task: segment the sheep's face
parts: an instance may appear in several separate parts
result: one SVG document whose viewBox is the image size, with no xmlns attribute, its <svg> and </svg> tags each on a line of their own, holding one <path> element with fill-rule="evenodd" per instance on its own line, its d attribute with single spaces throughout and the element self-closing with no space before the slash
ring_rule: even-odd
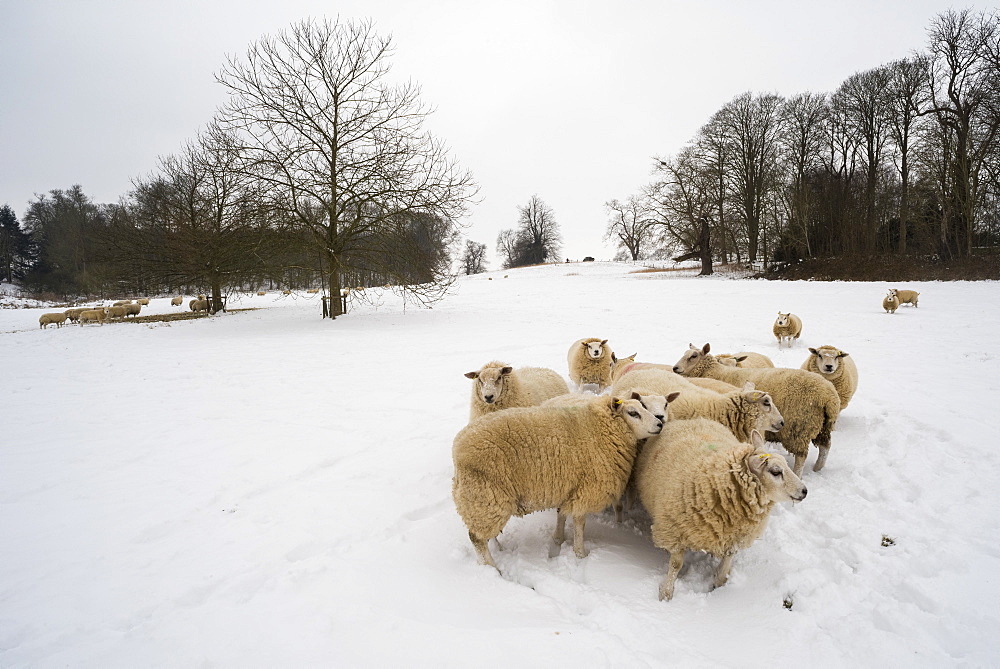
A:
<svg viewBox="0 0 1000 669">
<path fill-rule="evenodd" d="M 768 393 L 754 389 L 754 383 L 747 382 L 741 392 L 746 399 L 756 405 L 758 410 L 758 416 L 755 428 L 759 430 L 778 432 L 784 427 L 784 421 L 776 404 Z"/>
<path fill-rule="evenodd" d="M 595 341 L 582 343 L 586 350 L 587 357 L 594 360 L 600 359 L 604 355 L 606 340 L 601 341 Z"/>
<path fill-rule="evenodd" d="M 887 297 L 890 299 L 897 299 L 898 297 L 897 293 L 897 289 L 889 289 L 888 292 Z"/>
<path fill-rule="evenodd" d="M 783 314 L 779 312 L 775 322 L 776 327 L 788 327 L 790 323 L 790 313 Z"/>
<path fill-rule="evenodd" d="M 667 412 L 668 402 L 667 397 L 660 395 L 639 395 L 637 398 L 644 408 L 651 413 L 659 420 L 665 422 L 667 418 Z"/>
<path fill-rule="evenodd" d="M 833 374 L 839 367 L 841 358 L 849 354 L 836 349 L 826 348 L 816 349 L 810 347 L 810 351 L 817 359 L 815 363 L 818 370 L 821 374 Z"/>
<path fill-rule="evenodd" d="M 796 502 L 802 501 L 807 496 L 807 488 L 787 463 L 783 456 L 766 452 L 763 447 L 765 443 L 759 432 L 755 431 L 751 435 L 751 442 L 755 447 L 755 451 L 747 457 L 747 463 L 751 471 L 758 479 L 762 488 L 762 498 L 767 501 L 777 503 L 789 501 Z"/>
<path fill-rule="evenodd" d="M 666 418 L 666 406 L 664 406 L 664 418 L 659 418 L 647 409 L 640 400 L 638 393 L 633 392 L 631 398 L 625 399 L 611 397 L 610 401 L 612 412 L 623 417 L 637 439 L 646 439 L 661 432 Z M 677 392 L 663 398 L 666 404 L 676 398 Z"/>
<path fill-rule="evenodd" d="M 477 372 L 469 372 L 465 376 L 476 380 L 476 390 L 479 398 L 486 404 L 493 404 L 499 401 L 504 389 L 507 378 L 513 370 L 509 365 L 502 367 L 487 367 Z"/>
<path fill-rule="evenodd" d="M 673 371 L 678 374 L 685 375 L 689 374 L 710 351 L 710 345 L 706 343 L 702 349 L 695 348 L 693 344 L 689 344 L 689 349 L 673 367 Z"/>
</svg>

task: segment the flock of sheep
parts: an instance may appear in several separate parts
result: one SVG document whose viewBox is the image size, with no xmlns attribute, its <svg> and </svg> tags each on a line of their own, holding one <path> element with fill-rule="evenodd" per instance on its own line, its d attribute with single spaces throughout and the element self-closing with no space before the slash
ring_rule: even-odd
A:
<svg viewBox="0 0 1000 669">
<path fill-rule="evenodd" d="M 77 322 L 81 325 L 88 323 L 97 323 L 102 324 L 106 321 L 115 320 L 124 320 L 129 316 L 139 316 L 142 306 L 148 306 L 150 299 L 145 297 L 132 300 L 123 300 L 115 301 L 110 307 L 78 307 L 59 312 L 51 312 L 43 314 L 39 317 L 39 325 L 42 330 L 52 323 L 61 328 L 66 321 Z M 208 310 L 208 302 L 204 295 L 200 295 L 195 299 L 191 300 L 189 304 L 190 309 L 195 312 Z M 176 296 L 171 299 L 171 306 L 180 306 L 183 302 L 183 296 Z"/>
<path fill-rule="evenodd" d="M 691 346 L 674 365 L 635 361 L 635 355 L 618 359 L 605 338 L 586 338 L 573 343 L 568 352 L 568 376 L 579 392 L 574 392 L 556 370 L 491 362 L 464 375 L 473 380 L 469 423 L 454 438 L 453 498 L 481 563 L 496 567 L 488 542 L 497 538 L 511 517 L 554 508 L 557 512 L 553 551 L 564 543 L 566 517 L 572 517 L 575 556 L 585 558 L 584 533 L 586 516 L 612 507 L 619 522 L 639 501 L 650 516 L 652 543 L 670 552 L 668 570 L 659 590 L 660 599 L 671 599 L 686 549 L 708 552 L 720 559 L 713 585 L 725 584 L 735 552 L 750 545 L 763 531 L 770 511 L 776 502 L 804 500 L 807 490 L 801 479 L 811 443 L 819 449 L 813 470 L 820 471 L 826 463 L 837 418 L 857 389 L 858 369 L 848 353 L 834 346 L 813 347 L 799 369 L 777 368 L 768 357 L 758 353 L 712 354 L 710 345 Z M 772 328 L 779 346 L 790 345 L 801 335 L 802 321 L 792 313 L 779 313 Z M 795 460 L 791 467 L 782 455 L 766 451 L 765 441 L 778 441 Z M 916 306 L 917 292 L 891 289 L 890 296 Z"/>
</svg>

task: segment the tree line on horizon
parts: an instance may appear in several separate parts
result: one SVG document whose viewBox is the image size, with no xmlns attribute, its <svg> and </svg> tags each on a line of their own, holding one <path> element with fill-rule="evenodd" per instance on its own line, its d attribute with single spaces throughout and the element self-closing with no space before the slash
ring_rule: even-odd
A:
<svg viewBox="0 0 1000 669">
<path fill-rule="evenodd" d="M 703 273 L 711 273 L 712 262 L 747 262 L 766 266 L 809 258 L 854 257 L 919 254 L 945 260 L 970 256 L 983 247 L 1000 247 L 1000 13 L 948 10 L 933 18 L 928 29 L 928 51 L 851 75 L 833 93 L 799 93 L 786 97 L 771 93 L 744 92 L 723 105 L 676 155 L 654 159 L 654 180 L 623 201 L 614 199 L 605 203 L 609 218 L 606 237 L 619 248 L 619 257 L 634 259 L 671 256 L 676 260 L 701 259 Z"/>
</svg>

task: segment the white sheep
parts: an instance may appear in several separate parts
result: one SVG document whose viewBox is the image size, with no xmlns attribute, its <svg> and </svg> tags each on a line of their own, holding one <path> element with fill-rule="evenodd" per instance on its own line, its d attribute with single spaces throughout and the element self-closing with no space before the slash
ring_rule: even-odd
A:
<svg viewBox="0 0 1000 669">
<path fill-rule="evenodd" d="M 453 443 L 453 498 L 481 563 L 496 567 L 487 542 L 498 536 L 512 516 L 522 516 L 535 511 L 557 508 L 557 523 L 553 539 L 558 546 L 565 540 L 565 518 L 572 515 L 574 526 L 573 552 L 580 558 L 586 557 L 584 534 L 586 514 L 599 512 L 621 497 L 632 470 L 638 440 L 658 434 L 664 423 L 646 410 L 638 399 L 597 396 L 587 403 L 567 406 L 516 408 L 487 415 L 469 424 L 458 433 Z"/>
<path fill-rule="evenodd" d="M 181 306 L 183 302 L 183 297 L 181 296 L 176 296 L 171 299 L 171 306 Z"/>
<path fill-rule="evenodd" d="M 883 299 L 882 306 L 885 311 L 890 314 L 894 313 L 899 306 L 900 302 L 895 290 L 890 288 L 887 296 Z"/>
<path fill-rule="evenodd" d="M 40 329 L 46 328 L 48 324 L 57 324 L 57 329 L 63 325 L 67 318 L 67 314 L 64 312 L 53 312 L 42 314 L 39 318 Z"/>
<path fill-rule="evenodd" d="M 90 307 L 82 307 L 78 308 L 72 308 L 68 309 L 64 312 L 69 320 L 72 322 L 77 322 L 81 313 L 90 309 Z"/>
<path fill-rule="evenodd" d="M 779 349 L 785 342 L 790 347 L 801 334 L 802 328 L 802 323 L 800 318 L 794 314 L 790 313 L 783 313 L 779 312 L 772 329 L 774 335 L 778 341 Z"/>
<path fill-rule="evenodd" d="M 840 397 L 831 383 L 820 376 L 800 369 L 778 368 L 735 368 L 722 365 L 709 353 L 710 345 L 706 343 L 702 349 L 691 346 L 674 367 L 674 371 L 685 376 L 714 378 L 734 385 L 752 381 L 757 389 L 769 393 L 781 411 L 786 426 L 778 432 L 767 434 L 768 439 L 780 441 L 784 448 L 795 457 L 793 469 L 797 475 L 801 475 L 808 453 L 811 440 L 820 451 L 813 470 L 820 471 L 825 464 L 831 444 L 831 434 L 840 411 Z"/>
<path fill-rule="evenodd" d="M 569 388 L 564 379 L 555 371 L 547 368 L 531 367 L 514 368 L 501 362 L 493 361 L 485 365 L 479 370 L 465 373 L 465 377 L 476 381 L 472 386 L 470 409 L 470 421 L 485 414 L 516 407 L 527 407 L 540 405 L 547 399 L 568 393 Z"/>
<path fill-rule="evenodd" d="M 82 325 L 88 322 L 97 322 L 102 324 L 108 317 L 108 308 L 98 308 L 96 309 L 88 309 L 81 312 L 78 317 L 79 324 Z"/>
<path fill-rule="evenodd" d="M 201 298 L 192 299 L 189 303 L 189 307 L 191 311 L 196 312 L 204 311 L 208 312 L 208 303 L 207 299 Z"/>
<path fill-rule="evenodd" d="M 133 301 L 129 300 L 120 300 L 115 302 L 114 302 L 112 306 L 117 307 L 129 304 Z"/>
<path fill-rule="evenodd" d="M 134 317 L 140 314 L 142 306 L 142 301 L 137 301 L 134 303 L 124 305 L 121 307 L 125 309 L 125 315 L 126 317 L 130 315 Z"/>
<path fill-rule="evenodd" d="M 845 409 L 857 388 L 858 382 L 858 373 L 856 365 L 848 353 L 832 346 L 825 345 L 818 348 L 808 348 L 811 354 L 802 364 L 801 369 L 816 373 L 831 382 L 837 391 L 841 401 L 841 410 Z"/>
<path fill-rule="evenodd" d="M 109 319 L 120 318 L 124 319 L 126 312 L 126 305 L 121 305 L 119 306 L 113 306 L 107 309 L 107 315 Z"/>
<path fill-rule="evenodd" d="M 705 551 L 721 559 L 714 578 L 714 587 L 726 584 L 734 553 L 752 544 L 763 532 L 772 507 L 777 502 L 804 500 L 808 490 L 781 455 L 767 453 L 760 433 L 753 431 L 748 445 L 739 441 L 720 424 L 706 419 L 670 420 L 658 438 L 650 441 L 635 464 L 635 476 L 639 495 L 652 520 L 651 531 L 654 544 L 670 552 L 668 570 L 659 590 L 659 600 L 672 599 L 676 579 L 683 565 L 685 550 Z"/>
<path fill-rule="evenodd" d="M 775 366 L 771 359 L 762 354 L 744 351 L 734 354 L 717 354 L 715 357 L 721 364 L 734 367 L 749 368 L 774 368 Z"/>
<path fill-rule="evenodd" d="M 723 424 L 741 441 L 749 440 L 750 432 L 755 429 L 776 432 L 783 428 L 784 421 L 778 407 L 769 394 L 755 389 L 753 382 L 746 382 L 742 389 L 733 388 L 732 392 L 724 394 L 698 387 L 685 378 L 671 371 L 657 368 L 632 370 L 622 376 L 612 387 L 612 394 L 622 396 L 631 392 L 656 395 L 680 394 L 670 406 L 671 419 L 707 418 Z"/>
<path fill-rule="evenodd" d="M 580 387 L 585 384 L 597 384 L 599 392 L 611 384 L 611 376 L 613 352 L 607 344 L 607 339 L 593 338 L 578 339 L 570 348 L 567 356 L 569 371 L 569 376 L 573 383 Z"/>
<path fill-rule="evenodd" d="M 913 290 L 903 289 L 893 289 L 896 296 L 899 301 L 899 305 L 906 304 L 912 304 L 915 309 L 918 305 L 918 300 L 919 292 Z"/>
<path fill-rule="evenodd" d="M 149 302 L 149 298 L 138 298 L 135 302 L 143 306 L 148 306 Z"/>
</svg>

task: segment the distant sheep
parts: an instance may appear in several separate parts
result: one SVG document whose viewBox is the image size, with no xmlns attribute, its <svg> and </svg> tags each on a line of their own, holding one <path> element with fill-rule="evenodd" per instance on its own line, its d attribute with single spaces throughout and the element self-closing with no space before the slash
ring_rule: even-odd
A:
<svg viewBox="0 0 1000 669">
<path fill-rule="evenodd" d="M 315 294 L 319 292 L 319 289 L 318 289 L 312 288 L 314 289 L 308 289 L 306 292 L 309 294 Z"/>
<path fill-rule="evenodd" d="M 189 306 L 190 310 L 196 313 L 202 311 L 208 311 L 208 307 L 209 307 L 207 299 L 194 299 L 189 302 Z"/>
<path fill-rule="evenodd" d="M 291 294 L 291 290 L 287 290 L 287 289 L 282 291 L 284 295 L 289 295 Z"/>
<path fill-rule="evenodd" d="M 138 298 L 135 302 L 143 306 L 148 306 L 150 300 L 148 299 L 150 298 Z"/>
<path fill-rule="evenodd" d="M 142 306 L 141 300 L 136 302 L 128 305 L 123 305 L 125 312 L 124 317 L 131 316 L 135 317 L 140 314 Z"/>
<path fill-rule="evenodd" d="M 781 455 L 767 453 L 759 432 L 752 432 L 749 444 L 741 443 L 719 423 L 703 419 L 669 421 L 659 437 L 648 444 L 635 464 L 635 476 L 640 498 L 652 520 L 651 531 L 654 544 L 670 552 L 668 570 L 659 588 L 659 600 L 671 600 L 686 550 L 705 551 L 721 559 L 712 584 L 718 588 L 727 582 L 734 553 L 752 544 L 763 532 L 773 505 L 779 502 L 804 500 L 808 490 Z"/>
<path fill-rule="evenodd" d="M 183 297 L 181 296 L 177 296 L 171 299 L 171 306 L 181 306 L 183 302 Z"/>
<path fill-rule="evenodd" d="M 108 317 L 108 308 L 98 308 L 96 309 L 88 309 L 83 311 L 79 314 L 78 321 L 81 326 L 89 322 L 103 323 Z"/>
<path fill-rule="evenodd" d="M 599 392 L 611 384 L 611 376 L 613 353 L 608 345 L 606 339 L 591 337 L 576 341 L 569 349 L 568 356 L 569 377 L 578 387 L 587 384 L 597 384 Z"/>
<path fill-rule="evenodd" d="M 452 491 L 457 510 L 468 529 L 468 534 L 481 563 L 497 567 L 487 543 L 499 535 L 511 517 L 551 508 L 557 509 L 557 524 L 552 540 L 559 546 L 565 541 L 565 516 L 572 516 L 574 527 L 573 548 L 578 558 L 586 557 L 584 534 L 586 514 L 599 512 L 621 497 L 632 469 L 638 440 L 659 434 L 664 423 L 645 409 L 639 400 L 599 396 L 584 405 L 516 408 L 491 414 L 472 422 L 459 432 L 453 443 L 454 478 Z"/>
<path fill-rule="evenodd" d="M 77 322 L 79 318 L 81 313 L 90 309 L 90 307 L 81 307 L 79 308 L 72 308 L 68 309 L 64 312 L 69 320 L 72 322 Z"/>
<path fill-rule="evenodd" d="M 790 347 L 801 334 L 802 328 L 802 323 L 800 318 L 794 314 L 777 312 L 779 313 L 773 325 L 772 331 L 778 341 L 779 349 L 785 342 Z"/>
<path fill-rule="evenodd" d="M 808 348 L 811 354 L 802 364 L 801 369 L 816 373 L 831 382 L 837 391 L 841 401 L 841 410 L 845 409 L 857 388 L 858 382 L 858 373 L 856 365 L 848 353 L 832 346 L 825 345 L 818 348 Z"/>
<path fill-rule="evenodd" d="M 885 311 L 890 314 L 894 313 L 900 304 L 898 297 L 894 289 L 890 289 L 888 295 L 883 299 L 882 306 Z"/>
<path fill-rule="evenodd" d="M 911 290 L 907 290 L 893 289 L 900 305 L 905 304 L 912 304 L 915 309 L 918 305 L 918 300 L 919 292 Z"/>
<path fill-rule="evenodd" d="M 120 300 L 115 302 L 114 302 L 112 306 L 115 307 L 126 305 L 131 303 L 131 300 Z"/>
<path fill-rule="evenodd" d="M 774 368 L 775 366 L 771 359 L 762 354 L 744 351 L 734 354 L 719 354 L 715 357 L 721 364 L 729 366 L 745 368 Z"/>
<path fill-rule="evenodd" d="M 67 314 L 64 312 L 43 313 L 39 318 L 40 329 L 46 328 L 48 324 L 57 324 L 57 329 L 61 327 L 67 318 Z"/>
<path fill-rule="evenodd" d="M 126 305 L 119 306 L 113 306 L 107 309 L 107 314 L 109 319 L 124 318 L 126 314 Z"/>
<path fill-rule="evenodd" d="M 264 296 L 267 294 L 266 291 L 258 291 L 257 294 L 259 296 Z"/>
<path fill-rule="evenodd" d="M 752 381 L 757 389 L 769 393 L 781 411 L 786 426 L 777 433 L 768 433 L 768 438 L 780 441 L 785 449 L 796 457 L 793 468 L 797 476 L 801 474 L 808 455 L 810 440 L 818 447 L 820 453 L 812 470 L 820 471 L 825 464 L 831 444 L 831 434 L 840 411 L 840 397 L 831 383 L 819 375 L 799 369 L 777 368 L 773 369 L 735 368 L 722 365 L 709 353 L 710 345 L 706 343 L 702 349 L 691 346 L 674 367 L 674 371 L 685 376 L 714 378 L 734 385 Z"/>
<path fill-rule="evenodd" d="M 485 364 L 481 369 L 465 373 L 465 377 L 474 380 L 471 395 L 470 421 L 486 414 L 515 407 L 527 407 L 540 405 L 547 399 L 568 393 L 569 388 L 564 379 L 555 371 L 547 368 L 530 367 L 514 368 L 501 362 L 495 361 Z"/>
</svg>

